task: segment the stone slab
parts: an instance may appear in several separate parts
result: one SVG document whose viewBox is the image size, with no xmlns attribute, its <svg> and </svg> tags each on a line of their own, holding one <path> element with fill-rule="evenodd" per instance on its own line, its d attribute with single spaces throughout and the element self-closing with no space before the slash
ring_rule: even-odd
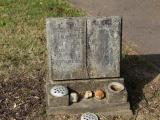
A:
<svg viewBox="0 0 160 120">
<path fill-rule="evenodd" d="M 117 115 L 117 113 L 125 111 L 132 112 L 130 109 L 130 107 L 128 103 L 122 103 L 120 104 L 110 104 L 106 105 L 106 104 L 101 105 L 93 104 L 90 106 L 87 104 L 83 106 L 81 104 L 73 105 L 69 107 L 64 107 L 66 106 L 60 107 L 50 107 L 47 109 L 47 113 L 48 115 L 63 114 L 75 114 L 87 112 L 89 111 L 90 112 L 94 112 L 92 113 L 96 112 L 94 113 L 99 112 L 100 114 L 100 112 L 104 113 L 102 112 L 107 112 L 113 115 L 113 114 Z"/>
<path fill-rule="evenodd" d="M 75 79 L 73 80 L 80 79 L 96 78 L 113 77 L 120 77 L 120 60 L 121 52 L 120 54 L 121 40 L 121 18 L 117 16 L 113 16 L 111 17 L 80 17 L 74 18 L 76 17 L 66 18 L 48 18 L 46 26 L 47 26 L 47 34 L 48 52 L 49 64 L 48 62 L 49 70 L 49 80 L 66 80 Z"/>
<path fill-rule="evenodd" d="M 109 91 L 107 84 L 105 87 L 105 91 L 107 91 L 109 99 L 108 97 L 108 103 L 122 103 L 127 101 L 128 99 L 127 95 L 127 91 L 125 90 L 122 91 L 118 93 L 110 92 L 110 89 Z"/>
<path fill-rule="evenodd" d="M 59 80 L 78 79 L 84 79 L 88 78 L 88 76 L 86 66 L 86 20 L 82 19 L 74 18 L 48 18 L 46 23 L 47 31 L 47 42 L 48 46 L 49 68 L 49 80 Z"/>
<path fill-rule="evenodd" d="M 95 78 L 114 77 L 120 77 L 120 56 L 121 36 L 121 18 L 119 17 L 92 17 L 88 19 L 87 20 L 87 66 L 90 79 L 91 78 Z"/>
<path fill-rule="evenodd" d="M 48 94 L 47 97 L 48 103 L 47 101 L 48 105 L 46 106 L 54 107 L 67 106 L 69 106 L 69 95 L 66 95 L 62 97 L 56 97 L 52 96 L 49 92 L 51 88 L 52 87 L 48 87 L 47 90 Z"/>
</svg>

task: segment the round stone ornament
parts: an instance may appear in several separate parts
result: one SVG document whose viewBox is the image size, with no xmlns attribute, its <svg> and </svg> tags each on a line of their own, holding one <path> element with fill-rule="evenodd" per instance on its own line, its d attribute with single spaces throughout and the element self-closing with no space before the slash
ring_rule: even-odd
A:
<svg viewBox="0 0 160 120">
<path fill-rule="evenodd" d="M 68 90 L 67 87 L 61 85 L 57 85 L 53 87 L 52 87 L 50 91 L 51 95 L 55 97 L 62 97 L 68 94 Z"/>
<path fill-rule="evenodd" d="M 93 95 L 92 91 L 86 91 L 84 95 L 85 100 L 86 99 L 90 99 L 89 98 L 93 97 Z"/>
<path fill-rule="evenodd" d="M 114 93 L 118 93 L 124 90 L 125 89 L 123 84 L 118 82 L 112 82 L 108 85 L 108 89 L 112 92 Z"/>
<path fill-rule="evenodd" d="M 81 120 L 98 120 L 97 114 L 96 116 L 94 113 L 87 112 L 89 113 L 85 113 L 81 116 Z"/>
<path fill-rule="evenodd" d="M 95 92 L 95 98 L 99 100 L 103 99 L 105 96 L 105 92 L 103 90 L 99 89 L 98 88 Z"/>
</svg>

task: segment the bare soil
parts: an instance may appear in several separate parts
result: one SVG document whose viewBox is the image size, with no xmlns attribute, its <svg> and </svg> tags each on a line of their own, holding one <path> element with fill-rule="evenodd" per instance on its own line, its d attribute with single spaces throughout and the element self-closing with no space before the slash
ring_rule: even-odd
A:
<svg viewBox="0 0 160 120">
<path fill-rule="evenodd" d="M 1 80 L 4 80 L 0 84 L 0 89 L 1 93 L 0 98 L 0 116 L 1 120 L 22 120 L 26 119 L 29 120 L 33 120 L 38 119 L 36 120 L 46 119 L 45 104 L 45 95 L 44 88 L 45 80 L 47 72 L 43 68 L 36 71 L 34 76 L 28 76 L 22 73 L 20 74 L 13 73 L 9 76 L 7 81 L 5 81 L 5 76 L 1 76 Z M 131 119 L 142 120 L 160 120 L 160 104 L 159 106 L 160 98 L 160 78 L 158 75 L 159 73 L 154 68 L 150 62 L 145 61 L 142 56 L 134 55 L 127 55 L 123 58 L 122 67 L 122 75 L 125 79 L 126 84 L 129 95 L 129 99 L 134 115 Z M 79 120 L 81 115 L 70 115 L 60 115 L 52 116 L 52 120 Z M 107 118 L 110 120 L 120 120 L 125 119 L 120 116 L 105 116 L 99 113 L 100 120 L 106 120 Z"/>
</svg>

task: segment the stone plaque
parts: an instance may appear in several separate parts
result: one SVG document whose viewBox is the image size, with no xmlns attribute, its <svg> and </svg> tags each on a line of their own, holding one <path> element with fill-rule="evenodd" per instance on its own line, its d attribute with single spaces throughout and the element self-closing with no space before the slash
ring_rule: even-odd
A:
<svg viewBox="0 0 160 120">
<path fill-rule="evenodd" d="M 120 53 L 121 27 L 121 18 L 119 17 L 102 17 L 100 18 L 91 18 L 87 19 L 87 64 L 89 76 L 91 78 L 95 78 L 114 77 L 120 77 Z"/>
<path fill-rule="evenodd" d="M 49 79 L 52 80 L 61 80 L 80 79 L 84 79 L 88 78 L 88 76 L 86 66 L 86 20 L 77 18 L 48 18 L 47 21 L 47 36 L 49 56 Z"/>
</svg>

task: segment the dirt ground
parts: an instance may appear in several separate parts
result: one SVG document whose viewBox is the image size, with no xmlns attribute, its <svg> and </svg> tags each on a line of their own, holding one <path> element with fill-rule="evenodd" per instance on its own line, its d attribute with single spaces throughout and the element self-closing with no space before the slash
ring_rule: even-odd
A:
<svg viewBox="0 0 160 120">
<path fill-rule="evenodd" d="M 145 56 L 131 55 L 127 55 L 128 59 L 126 60 L 124 59 L 123 63 L 122 76 L 124 76 L 126 81 L 126 85 L 128 89 L 129 96 L 129 100 L 131 105 L 131 109 L 133 110 L 134 114 L 134 119 L 139 120 L 159 120 L 160 118 L 160 104 L 159 106 L 160 98 L 160 80 L 159 71 L 155 69 L 154 68 L 150 62 L 145 61 Z"/>
<path fill-rule="evenodd" d="M 33 76 L 27 76 L 24 74 L 19 74 L 13 73 L 9 76 L 7 81 L 5 81 L 5 76 L 0 76 L 4 81 L 0 83 L 0 89 L 1 93 L 0 100 L 0 116 L 1 120 L 41 120 L 46 119 L 45 104 L 45 98 L 44 87 L 46 75 L 47 73 L 45 69 L 39 68 Z M 155 69 L 151 63 L 146 61 L 143 56 L 135 55 L 125 55 L 122 62 L 122 75 L 125 79 L 126 86 L 129 93 L 129 99 L 134 115 L 131 119 L 140 120 L 160 120 L 160 104 L 159 106 L 160 98 L 160 81 L 159 72 Z M 52 120 L 79 120 L 81 115 L 55 115 L 57 116 L 52 116 Z M 122 116 L 109 116 L 107 117 L 99 114 L 101 120 L 123 120 Z"/>
</svg>

